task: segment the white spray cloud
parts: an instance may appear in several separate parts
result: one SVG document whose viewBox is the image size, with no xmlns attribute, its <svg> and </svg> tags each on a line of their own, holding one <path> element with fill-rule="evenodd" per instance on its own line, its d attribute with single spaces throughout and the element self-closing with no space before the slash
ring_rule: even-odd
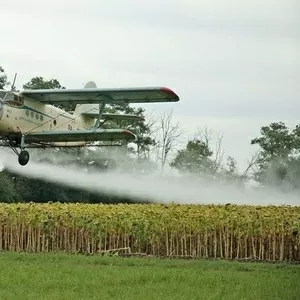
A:
<svg viewBox="0 0 300 300">
<path fill-rule="evenodd" d="M 16 156 L 8 152 L 0 151 L 3 166 L 10 172 L 25 176 L 61 184 L 66 186 L 83 189 L 89 191 L 119 196 L 124 196 L 144 201 L 149 201 L 157 203 L 170 203 L 172 202 L 182 204 L 188 203 L 193 204 L 224 204 L 228 203 L 237 204 L 260 205 L 300 205 L 299 197 L 294 193 L 284 194 L 274 190 L 262 190 L 247 188 L 240 188 L 231 184 L 224 184 L 203 178 L 195 177 L 191 175 L 180 175 L 172 173 L 163 176 L 156 174 L 135 174 L 121 171 L 91 172 L 86 172 L 80 168 L 70 164 L 66 167 L 60 166 L 55 166 L 54 164 L 37 162 L 31 160 L 24 168 L 18 164 Z"/>
</svg>

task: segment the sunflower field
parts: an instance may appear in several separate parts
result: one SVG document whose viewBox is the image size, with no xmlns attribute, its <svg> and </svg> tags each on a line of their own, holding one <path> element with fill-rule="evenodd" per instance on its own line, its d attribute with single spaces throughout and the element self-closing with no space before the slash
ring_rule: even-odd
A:
<svg viewBox="0 0 300 300">
<path fill-rule="evenodd" d="M 247 206 L 225 205 L 129 204 L 64 204 L 58 203 L 36 204 L 32 203 L 22 204 L 8 204 L 0 203 L 0 251 L 51 252 L 60 252 L 98 254 L 115 249 L 129 249 L 131 253 L 142 253 L 158 256 L 185 256 L 201 258 L 251 259 L 281 261 L 300 261 L 300 207 L 282 206 Z"/>
</svg>

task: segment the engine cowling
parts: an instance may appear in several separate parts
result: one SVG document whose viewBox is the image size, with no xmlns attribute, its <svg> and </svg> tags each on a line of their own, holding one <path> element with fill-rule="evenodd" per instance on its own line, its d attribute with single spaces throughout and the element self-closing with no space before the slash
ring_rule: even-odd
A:
<svg viewBox="0 0 300 300">
<path fill-rule="evenodd" d="M 2 99 L 0 99 L 0 121 L 2 119 L 4 107 Z"/>
</svg>

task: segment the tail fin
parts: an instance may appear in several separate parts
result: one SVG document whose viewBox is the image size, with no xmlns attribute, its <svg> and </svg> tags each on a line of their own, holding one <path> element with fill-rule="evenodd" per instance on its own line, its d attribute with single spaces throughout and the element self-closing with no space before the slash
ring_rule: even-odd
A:
<svg viewBox="0 0 300 300">
<path fill-rule="evenodd" d="M 85 113 L 95 113 L 99 112 L 99 105 L 97 104 L 77 104 L 74 111 L 74 116 L 78 116 Z M 84 88 L 97 88 L 96 83 L 92 81 L 90 81 L 85 84 Z"/>
</svg>

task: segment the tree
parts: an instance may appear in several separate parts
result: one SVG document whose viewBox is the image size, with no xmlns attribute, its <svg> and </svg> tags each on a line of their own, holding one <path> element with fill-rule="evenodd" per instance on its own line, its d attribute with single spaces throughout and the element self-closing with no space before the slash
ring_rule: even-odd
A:
<svg viewBox="0 0 300 300">
<path fill-rule="evenodd" d="M 244 187 L 245 179 L 238 171 L 237 162 L 232 156 L 228 156 L 226 165 L 223 170 L 219 170 L 218 174 L 217 175 L 217 179 L 221 182 L 228 184 L 233 184 L 237 187 Z"/>
<path fill-rule="evenodd" d="M 0 196 L 1 202 L 7 202 L 7 203 L 11 202 L 15 202 L 19 199 L 18 194 L 15 188 L 15 182 L 10 174 L 5 171 L 2 171 L 0 174 Z"/>
<path fill-rule="evenodd" d="M 124 128 L 129 130 L 133 132 L 137 137 L 136 141 L 130 142 L 125 141 L 119 143 L 128 151 L 124 151 L 128 159 L 128 155 L 133 154 L 137 159 L 137 161 L 142 161 L 149 160 L 149 156 L 150 148 L 156 144 L 155 140 L 152 136 L 154 122 L 150 118 L 150 120 L 134 122 L 125 120 L 113 120 L 106 123 L 105 124 L 104 128 Z M 145 109 L 138 107 L 139 108 L 132 107 L 127 104 L 121 105 L 117 105 L 113 104 L 107 106 L 104 112 L 107 113 L 130 114 L 143 117 L 145 113 Z M 129 145 L 132 144 L 133 146 Z"/>
<path fill-rule="evenodd" d="M 241 176 L 244 180 L 247 179 L 248 179 L 252 176 L 248 174 L 252 171 L 253 171 L 254 168 L 258 166 L 259 158 L 259 152 L 255 152 L 257 153 L 252 154 L 247 166 Z M 255 171 L 254 172 L 255 174 Z"/>
<path fill-rule="evenodd" d="M 49 80 L 45 80 L 44 78 L 40 76 L 41 77 L 34 77 L 28 82 L 23 85 L 23 89 L 25 90 L 29 90 L 48 89 L 65 89 L 65 87 L 63 87 L 57 79 L 53 79 L 53 78 Z M 74 106 L 68 107 L 67 108 L 61 105 L 57 105 L 53 104 L 55 106 L 59 108 L 63 108 L 69 110 L 74 110 L 75 107 Z"/>
<path fill-rule="evenodd" d="M 202 173 L 211 174 L 214 169 L 214 163 L 211 157 L 213 154 L 213 152 L 205 142 L 197 139 L 188 141 L 185 149 L 178 151 L 176 156 L 170 164 L 170 166 L 175 168 L 182 172 L 197 173 Z"/>
<path fill-rule="evenodd" d="M 0 198 L 2 202 L 12 202 L 16 200 L 17 198 L 17 194 L 14 188 L 14 181 L 13 181 L 11 176 L 7 172 L 2 170 L 2 164 L 0 167 Z M 7 76 L 3 68 L 3 67 L 0 66 L 0 89 L 3 89 L 10 84 L 7 80 Z"/>
<path fill-rule="evenodd" d="M 222 169 L 222 165 L 224 156 L 224 151 L 222 146 L 223 140 L 223 134 L 218 134 L 216 139 L 215 146 L 215 150 L 212 157 L 214 168 L 213 166 L 212 170 L 216 175 Z M 212 141 L 213 131 L 211 130 L 206 127 L 197 129 L 196 138 L 202 141 L 206 144 L 208 148 L 212 148 Z"/>
<path fill-rule="evenodd" d="M 299 159 L 296 154 L 297 154 L 298 141 L 297 136 L 298 134 L 297 127 L 291 132 L 283 122 L 274 122 L 269 125 L 261 127 L 261 137 L 252 139 L 251 142 L 252 145 L 258 145 L 261 149 L 257 161 L 258 169 L 255 173 L 255 180 L 264 185 L 268 185 L 280 187 L 291 183 L 293 177 L 290 173 L 292 166 L 295 174 L 295 165 L 299 165 Z"/>
<path fill-rule="evenodd" d="M 227 165 L 226 174 L 230 176 L 236 175 L 237 173 L 237 163 L 235 159 L 233 157 L 229 156 L 227 158 Z"/>
<path fill-rule="evenodd" d="M 184 133 L 179 122 L 173 125 L 172 122 L 173 110 L 168 113 L 164 113 L 160 115 L 159 120 L 159 125 L 157 129 L 159 136 L 157 144 L 158 153 L 158 157 L 161 162 L 161 172 L 163 172 L 165 166 L 168 161 L 168 157 L 171 150 L 175 150 L 179 143 L 179 138 Z"/>
<path fill-rule="evenodd" d="M 263 126 L 260 131 L 262 136 L 261 137 L 252 139 L 251 142 L 252 145 L 256 144 L 260 146 L 262 150 L 261 154 L 263 159 L 268 160 L 272 160 L 275 158 L 285 158 L 291 153 L 295 146 L 295 138 L 294 134 L 289 132 L 289 130 L 286 125 L 282 122 L 274 122 L 267 126 Z"/>
<path fill-rule="evenodd" d="M 7 76 L 3 68 L 3 67 L 0 66 L 0 89 L 5 89 L 6 86 L 10 84 L 9 83 L 7 80 Z"/>
<path fill-rule="evenodd" d="M 65 89 L 65 87 L 63 87 L 57 79 L 54 79 L 46 80 L 42 77 L 35 77 L 30 80 L 30 81 L 23 85 L 23 89 L 28 89 L 32 90 L 41 89 Z"/>
</svg>

